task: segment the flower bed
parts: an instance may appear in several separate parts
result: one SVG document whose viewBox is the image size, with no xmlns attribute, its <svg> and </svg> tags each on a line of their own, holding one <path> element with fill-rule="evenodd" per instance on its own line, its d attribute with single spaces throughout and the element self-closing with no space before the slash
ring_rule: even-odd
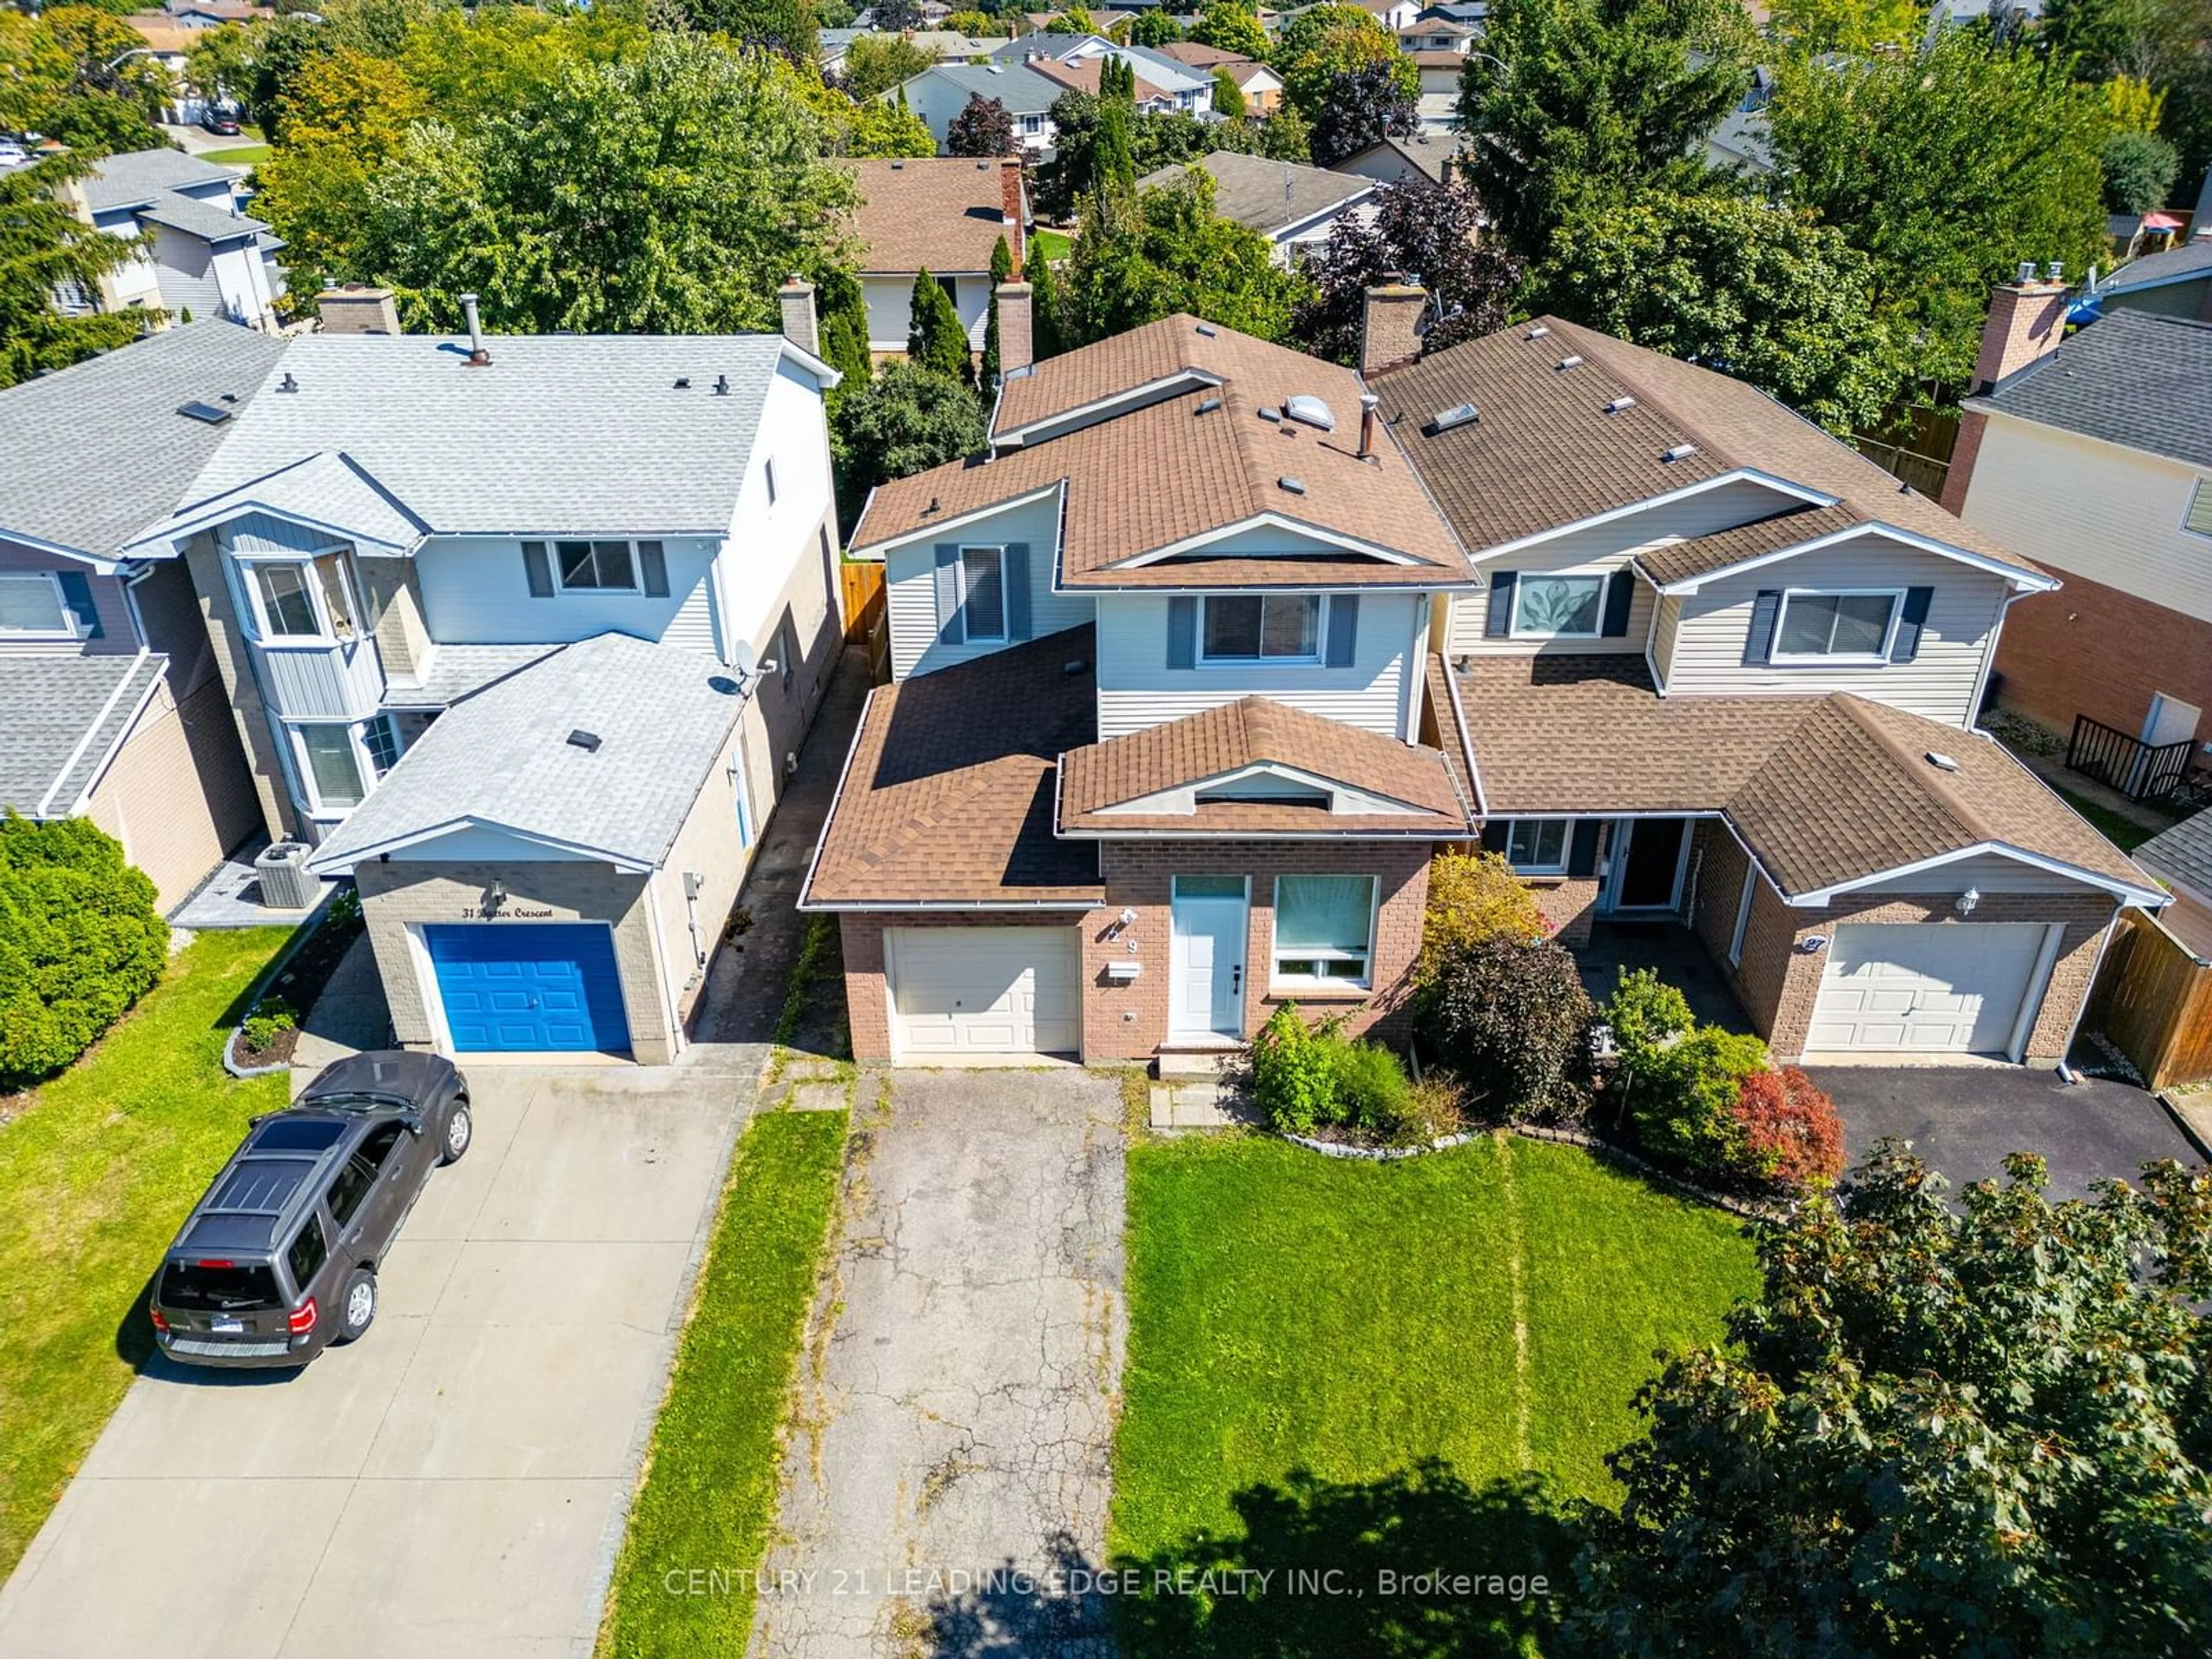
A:
<svg viewBox="0 0 2212 1659">
<path fill-rule="evenodd" d="M 300 1034 L 300 1022 L 313 1008 L 343 959 L 365 931 L 359 900 L 354 890 L 345 887 L 331 898 L 319 921 L 278 959 L 258 988 L 250 1011 L 233 1034 L 223 1057 L 224 1067 L 234 1076 L 247 1077 L 280 1071 L 289 1066 Z"/>
</svg>

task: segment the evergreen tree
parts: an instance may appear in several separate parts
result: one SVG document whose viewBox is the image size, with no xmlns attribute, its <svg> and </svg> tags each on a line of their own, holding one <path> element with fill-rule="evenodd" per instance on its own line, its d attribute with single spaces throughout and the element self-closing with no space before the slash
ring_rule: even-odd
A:
<svg viewBox="0 0 2212 1659">
<path fill-rule="evenodd" d="M 1109 58 L 1102 61 L 1099 84 L 1099 112 L 1094 152 L 1092 188 L 1095 194 L 1126 198 L 1134 193 L 1136 175 L 1134 162 L 1134 76 L 1133 68 L 1118 58 Z"/>
<path fill-rule="evenodd" d="M 1031 289 L 1032 361 L 1042 362 L 1060 354 L 1063 348 L 1060 319 L 1060 282 L 1049 262 L 1041 257 L 1035 261 L 1030 276 Z"/>
<path fill-rule="evenodd" d="M 1003 234 L 996 241 L 990 261 L 991 295 L 988 301 L 986 336 L 979 378 L 979 388 L 988 392 L 996 385 L 1000 374 L 1000 331 L 998 288 L 1010 278 L 1014 268 L 1012 252 Z"/>
<path fill-rule="evenodd" d="M 951 296 L 926 268 L 917 272 L 911 295 L 908 356 L 910 362 L 972 386 L 973 374 L 967 338 Z"/>
<path fill-rule="evenodd" d="M 836 270 L 825 274 L 818 286 L 817 298 L 820 307 L 819 334 L 823 359 L 843 375 L 843 380 L 826 395 L 825 403 L 833 416 L 839 404 L 868 384 L 873 372 L 864 294 L 858 278 L 848 270 Z"/>
</svg>

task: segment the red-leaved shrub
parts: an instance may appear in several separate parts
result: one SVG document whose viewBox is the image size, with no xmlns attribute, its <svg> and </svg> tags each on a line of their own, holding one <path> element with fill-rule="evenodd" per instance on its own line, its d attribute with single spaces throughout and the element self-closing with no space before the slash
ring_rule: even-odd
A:
<svg viewBox="0 0 2212 1659">
<path fill-rule="evenodd" d="M 1742 1079 L 1734 1115 L 1741 1132 L 1748 1170 L 1759 1178 L 1795 1191 L 1815 1181 L 1831 1182 L 1843 1170 L 1844 1158 L 1842 1128 L 1831 1098 L 1799 1067 L 1787 1066 L 1777 1071 L 1755 1072 Z"/>
</svg>

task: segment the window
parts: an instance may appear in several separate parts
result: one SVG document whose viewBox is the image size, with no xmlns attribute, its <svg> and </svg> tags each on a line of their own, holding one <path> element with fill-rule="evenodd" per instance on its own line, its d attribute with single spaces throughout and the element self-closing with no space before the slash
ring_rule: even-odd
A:
<svg viewBox="0 0 2212 1659">
<path fill-rule="evenodd" d="M 960 554 L 965 638 L 969 641 L 999 641 L 1006 639 L 1003 550 L 998 547 L 963 548 Z"/>
<path fill-rule="evenodd" d="M 304 1291 L 327 1258 L 328 1251 L 319 1218 L 310 1212 L 288 1249 L 285 1259 L 295 1291 Z"/>
<path fill-rule="evenodd" d="M 1278 984 L 1316 984 L 1364 988 L 1369 984 L 1376 890 L 1375 878 L 1364 876 L 1283 876 L 1276 880 L 1273 979 Z"/>
<path fill-rule="evenodd" d="M 939 276 L 934 279 L 947 299 L 957 306 L 958 299 L 957 281 L 955 277 Z"/>
<path fill-rule="evenodd" d="M 1567 864 L 1570 824 L 1568 819 L 1516 819 L 1510 824 L 1507 840 L 1508 863 L 1518 872 L 1528 874 L 1564 873 Z"/>
<path fill-rule="evenodd" d="M 262 637 L 269 639 L 351 640 L 356 632 L 351 584 L 344 554 L 334 550 L 302 562 L 253 561 L 247 567 L 260 616 Z"/>
<path fill-rule="evenodd" d="M 1209 595 L 1204 599 L 1200 656 L 1207 662 L 1241 662 L 1258 660 L 1308 663 L 1320 661 L 1322 599 L 1318 595 Z"/>
<path fill-rule="evenodd" d="M 1791 592 L 1784 595 L 1771 655 L 1773 659 L 1849 657 L 1880 659 L 1888 642 L 1891 621 L 1900 596 L 1893 592 Z"/>
<path fill-rule="evenodd" d="M 781 688 L 787 693 L 794 679 L 799 653 L 794 625 L 787 616 L 779 629 L 779 653 Z"/>
<path fill-rule="evenodd" d="M 638 586 L 630 544 L 626 541 L 561 541 L 554 544 L 561 586 L 565 590 L 635 592 Z"/>
<path fill-rule="evenodd" d="M 1173 897 L 1177 900 L 1195 899 L 1234 899 L 1242 902 L 1246 896 L 1245 878 L 1240 876 L 1177 876 L 1173 878 Z"/>
<path fill-rule="evenodd" d="M 0 634 L 75 636 L 58 581 L 43 573 L 29 574 L 0 576 Z"/>
<path fill-rule="evenodd" d="M 1041 133 L 1042 129 L 1042 118 L 1040 115 L 1030 114 L 1021 117 L 1021 131 L 1026 135 L 1036 135 Z"/>
<path fill-rule="evenodd" d="M 2199 478 L 2195 485 L 2183 526 L 2187 531 L 2201 536 L 2212 537 L 2212 478 Z"/>
<path fill-rule="evenodd" d="M 306 724 L 296 728 L 306 757 L 313 796 L 319 809 L 349 808 L 359 804 L 365 793 L 359 761 L 354 747 L 350 728 L 345 724 Z"/>
<path fill-rule="evenodd" d="M 281 1306 L 273 1269 L 266 1262 L 237 1263 L 224 1259 L 204 1261 L 172 1261 L 165 1267 L 155 1299 L 162 1307 L 227 1314 Z"/>
<path fill-rule="evenodd" d="M 367 723 L 363 729 L 363 744 L 368 751 L 374 776 L 380 780 L 389 771 L 398 757 L 401 750 L 396 728 L 388 715 L 379 715 Z"/>
<path fill-rule="evenodd" d="M 1595 636 L 1598 635 L 1606 580 L 1604 575 L 1551 575 L 1523 573 L 1516 581 L 1510 633 L 1515 635 L 1567 636 Z"/>
</svg>

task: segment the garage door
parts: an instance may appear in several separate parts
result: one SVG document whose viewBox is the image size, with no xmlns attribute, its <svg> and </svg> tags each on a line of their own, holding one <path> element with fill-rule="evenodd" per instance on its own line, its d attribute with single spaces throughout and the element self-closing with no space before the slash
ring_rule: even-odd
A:
<svg viewBox="0 0 2212 1659">
<path fill-rule="evenodd" d="M 1810 1052 L 2006 1054 L 2040 957 L 2046 931 L 2043 924 L 1845 924 L 1835 930 L 1806 1047 Z"/>
<path fill-rule="evenodd" d="M 425 939 L 453 1047 L 459 1052 L 628 1052 L 630 1039 L 610 929 L 599 924 L 480 923 L 426 927 Z"/>
<path fill-rule="evenodd" d="M 1042 927 L 892 929 L 887 935 L 887 973 L 894 1017 L 894 1054 L 900 1058 L 926 1060 L 931 1055 L 1069 1054 L 1080 1049 L 1076 929 Z"/>
</svg>

